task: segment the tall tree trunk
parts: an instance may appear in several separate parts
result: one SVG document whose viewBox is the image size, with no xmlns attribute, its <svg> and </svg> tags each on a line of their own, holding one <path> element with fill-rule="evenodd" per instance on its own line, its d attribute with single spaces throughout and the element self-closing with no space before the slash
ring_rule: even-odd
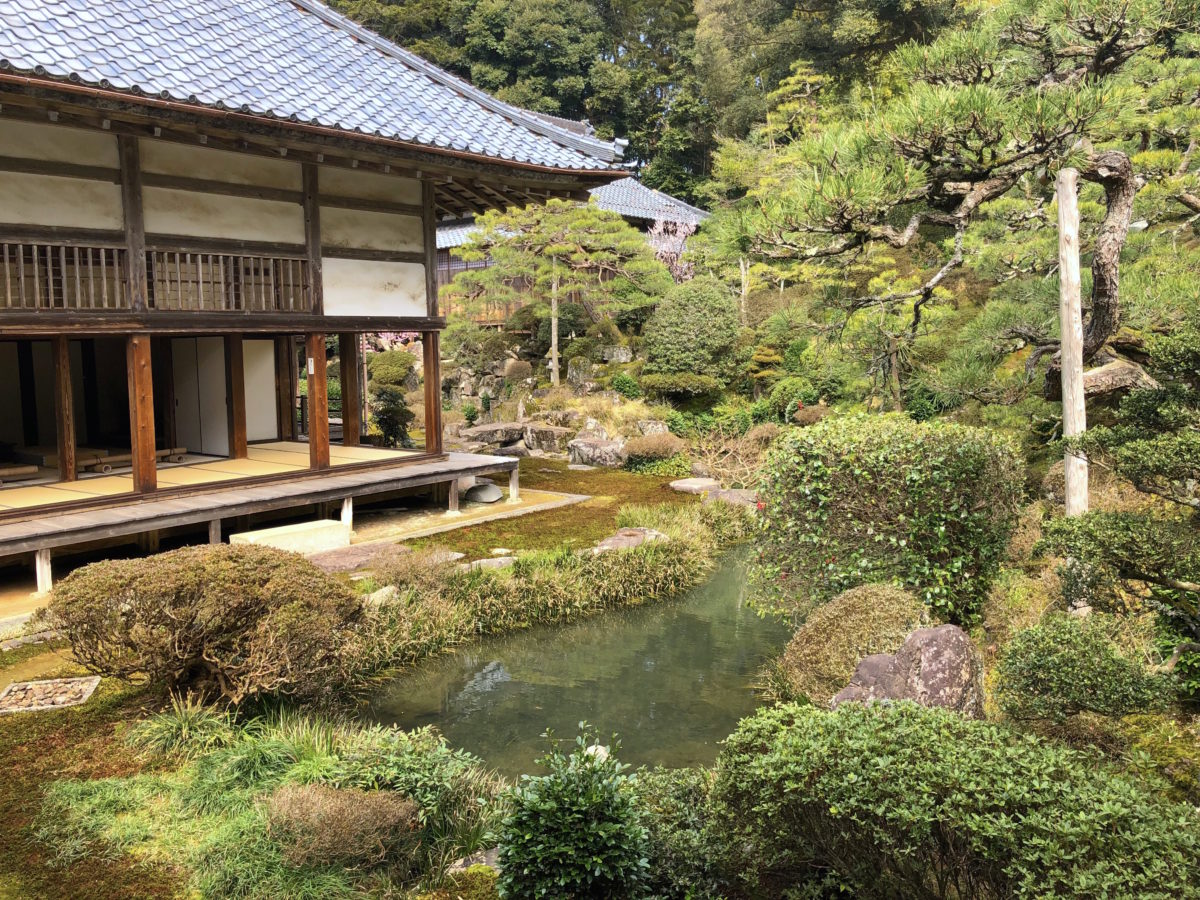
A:
<svg viewBox="0 0 1200 900">
<path fill-rule="evenodd" d="M 556 272 L 552 279 L 551 286 L 551 384 L 556 387 L 560 385 L 559 364 L 559 340 L 558 336 L 559 324 L 558 291 L 558 277 Z"/>
</svg>

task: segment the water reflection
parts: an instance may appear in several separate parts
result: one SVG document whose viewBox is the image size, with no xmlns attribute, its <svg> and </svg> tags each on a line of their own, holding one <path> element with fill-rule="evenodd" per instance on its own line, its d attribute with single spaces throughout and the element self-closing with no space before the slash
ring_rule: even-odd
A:
<svg viewBox="0 0 1200 900">
<path fill-rule="evenodd" d="M 453 745 L 475 752 L 503 774 L 530 772 L 545 746 L 539 735 L 548 727 L 566 738 L 574 735 L 577 722 L 587 719 L 605 734 L 619 732 L 623 744 L 622 759 L 628 763 L 679 766 L 711 763 L 738 719 L 752 711 L 757 703 L 752 684 L 763 662 L 779 652 L 789 635 L 785 627 L 758 619 L 744 604 L 747 589 L 743 556 L 728 556 L 710 581 L 678 600 L 649 607 L 607 613 L 566 627 L 540 628 L 488 640 L 429 661 L 385 687 L 370 706 L 369 717 L 408 728 L 429 724 L 438 726 Z"/>
</svg>

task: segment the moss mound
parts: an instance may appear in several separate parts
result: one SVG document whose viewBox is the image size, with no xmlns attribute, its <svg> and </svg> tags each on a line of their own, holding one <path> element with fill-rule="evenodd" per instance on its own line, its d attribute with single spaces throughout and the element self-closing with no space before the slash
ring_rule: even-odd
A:
<svg viewBox="0 0 1200 900">
<path fill-rule="evenodd" d="M 827 707 L 833 696 L 848 682 L 860 660 L 869 655 L 896 652 L 909 634 L 923 623 L 926 615 L 923 603 L 909 592 L 887 584 L 869 584 L 848 590 L 814 611 L 796 633 L 787 646 L 781 664 L 785 685 L 792 699 L 806 699 L 815 705 Z"/>
</svg>

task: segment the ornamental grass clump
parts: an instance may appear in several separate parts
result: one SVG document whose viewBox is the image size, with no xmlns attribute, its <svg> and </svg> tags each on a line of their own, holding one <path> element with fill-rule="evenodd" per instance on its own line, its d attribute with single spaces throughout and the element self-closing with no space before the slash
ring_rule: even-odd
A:
<svg viewBox="0 0 1200 900">
<path fill-rule="evenodd" d="M 831 417 L 811 427 L 790 431 L 778 440 L 767 459 L 759 488 L 763 525 L 758 577 L 764 588 L 762 604 L 783 615 L 799 614 L 849 588 L 866 583 L 891 583 L 915 592 L 938 618 L 962 624 L 973 622 L 1003 557 L 1007 539 L 1015 522 L 1022 485 L 1021 465 L 1011 441 L 990 430 L 942 422 L 919 423 L 899 415 Z"/>
<path fill-rule="evenodd" d="M 819 896 L 963 898 L 1194 897 L 1200 880 L 1200 810 L 1164 799 L 1152 787 L 1098 762 L 1095 756 L 947 711 L 903 703 L 870 705 L 846 704 L 832 712 L 791 704 L 765 709 L 742 722 L 721 753 L 713 795 L 714 816 L 725 825 L 730 869 L 756 896 Z"/>
<path fill-rule="evenodd" d="M 96 674 L 146 682 L 177 692 L 191 692 L 236 703 L 261 695 L 286 694 L 314 698 L 343 682 L 341 648 L 355 628 L 362 607 L 346 586 L 297 554 L 254 545 L 187 547 L 145 559 L 104 561 L 75 570 L 56 587 L 48 608 L 49 618 L 69 640 L 74 658 Z"/>
</svg>

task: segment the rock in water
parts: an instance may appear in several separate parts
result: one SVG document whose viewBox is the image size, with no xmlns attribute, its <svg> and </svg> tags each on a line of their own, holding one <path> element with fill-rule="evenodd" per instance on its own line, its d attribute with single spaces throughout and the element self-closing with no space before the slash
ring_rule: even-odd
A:
<svg viewBox="0 0 1200 900">
<path fill-rule="evenodd" d="M 503 494 L 499 487 L 491 483 L 478 483 L 467 490 L 463 495 L 463 499 L 470 502 L 492 503 L 496 502 L 502 498 Z"/>
<path fill-rule="evenodd" d="M 868 702 L 874 700 L 910 700 L 927 707 L 940 707 L 950 709 L 970 718 L 983 718 L 982 664 L 970 640 L 963 630 L 952 624 L 913 631 L 895 655 L 879 654 L 867 657 L 860 662 L 848 685 L 833 698 L 832 704 L 834 708 L 845 702 Z"/>
</svg>

